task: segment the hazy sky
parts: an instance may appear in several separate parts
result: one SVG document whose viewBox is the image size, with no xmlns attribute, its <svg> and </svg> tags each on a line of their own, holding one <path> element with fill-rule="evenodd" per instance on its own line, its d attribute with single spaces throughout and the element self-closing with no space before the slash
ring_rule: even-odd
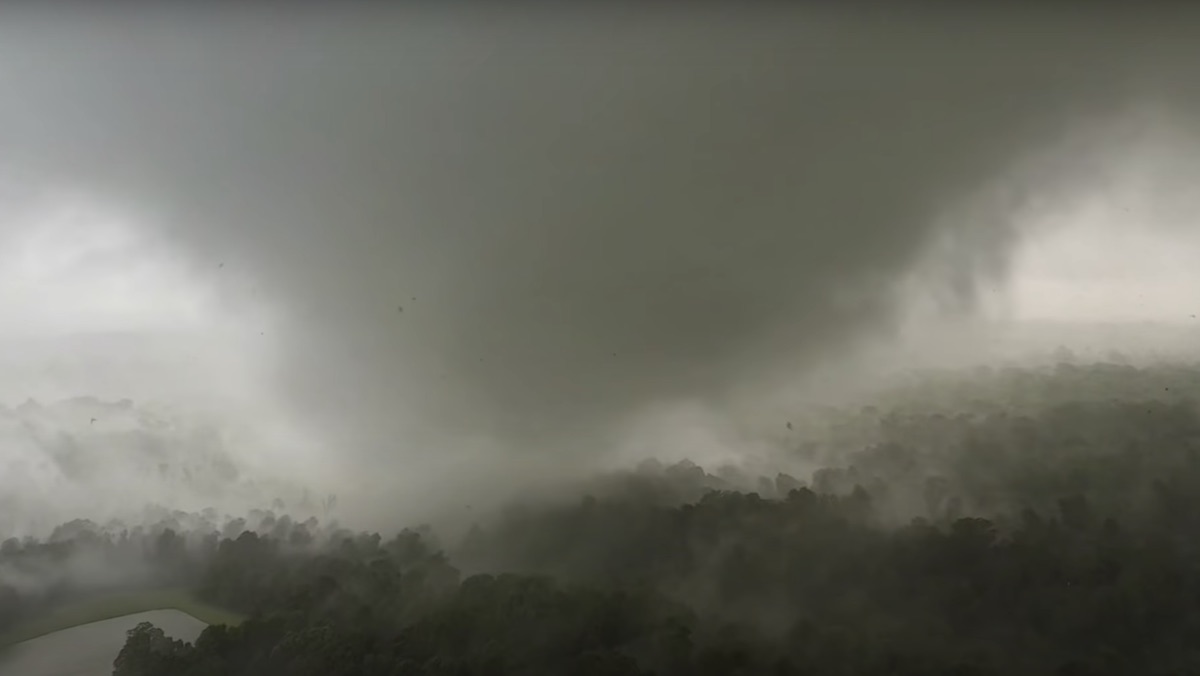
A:
<svg viewBox="0 0 1200 676">
<path fill-rule="evenodd" d="M 115 331 L 208 328 L 217 307 L 200 286 L 180 271 L 170 252 L 151 246 L 133 218 L 81 199 L 58 195 L 38 200 L 3 214 L 4 238 L 0 245 L 0 304 L 4 309 L 5 330 L 32 335 L 81 331 Z"/>
<path fill-rule="evenodd" d="M 0 161 L 9 176 L 0 293 L 8 327 L 226 327 L 270 354 L 272 391 L 337 450 L 330 462 L 382 481 L 429 486 L 433 475 L 569 464 L 612 443 L 619 422 L 679 400 L 718 408 L 731 393 L 804 371 L 895 322 L 911 304 L 963 310 L 977 297 L 1016 292 L 1005 307 L 1019 317 L 1171 317 L 1186 301 L 1194 275 L 1184 268 L 1187 193 L 1200 46 L 1188 17 L 1032 11 L 700 12 L 437 13 L 348 6 L 273 16 L 265 10 L 7 13 L 0 29 Z M 1147 203 L 1130 214 L 1100 199 L 1116 185 Z"/>
</svg>

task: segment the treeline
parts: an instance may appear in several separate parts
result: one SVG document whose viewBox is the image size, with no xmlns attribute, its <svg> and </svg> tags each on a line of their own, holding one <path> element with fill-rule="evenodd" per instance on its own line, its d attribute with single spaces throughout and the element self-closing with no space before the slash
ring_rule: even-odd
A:
<svg viewBox="0 0 1200 676">
<path fill-rule="evenodd" d="M 211 627 L 192 645 L 172 641 L 147 624 L 134 629 L 115 664 L 114 676 L 496 674 L 885 674 L 1158 675 L 1200 673 L 1200 546 L 1193 537 L 1200 523 L 1200 416 L 1187 391 L 1147 394 L 1145 382 L 1193 382 L 1190 369 L 1066 366 L 1053 369 L 976 374 L 976 394 L 959 390 L 963 409 L 895 403 L 847 410 L 831 418 L 831 434 L 797 439 L 796 468 L 819 459 L 817 471 L 776 474 L 750 484 L 685 463 L 666 468 L 650 463 L 570 502 L 519 504 L 483 520 L 460 541 L 439 543 L 428 529 L 407 530 L 394 537 L 329 530 L 320 539 L 283 517 L 241 533 L 203 531 L 189 574 L 201 597 L 252 616 L 239 627 Z M 1054 393 L 1033 406 L 1024 393 L 1033 383 L 1059 393 L 1061 379 L 1086 389 L 1074 401 Z"/>
<path fill-rule="evenodd" d="M 464 578 L 434 550 L 422 550 L 414 533 L 387 542 L 361 535 L 310 558 L 282 556 L 271 539 L 248 534 L 224 546 L 203 593 L 257 613 L 239 628 L 211 628 L 192 646 L 154 642 L 150 627 L 136 629 L 116 663 L 118 676 L 130 674 L 642 674 L 917 674 L 1194 673 L 1200 662 L 1194 641 L 1200 578 L 1187 531 L 1132 532 L 1114 518 L 1097 518 L 1081 500 L 1064 500 L 1057 514 L 1027 513 L 1010 525 L 966 517 L 940 527 L 922 522 L 895 531 L 872 527 L 868 495 L 826 499 L 802 488 L 780 502 L 736 494 L 715 495 L 696 505 L 675 509 L 589 503 L 574 514 L 586 540 L 588 522 L 625 520 L 630 550 L 602 552 L 598 561 L 541 564 L 570 575 L 478 574 Z M 518 558 L 545 554 L 517 541 Z"/>
<path fill-rule="evenodd" d="M 209 570 L 222 541 L 228 541 L 249 530 L 293 545 L 291 550 L 319 548 L 348 534 L 334 521 L 322 525 L 315 517 L 297 523 L 287 515 L 279 516 L 272 510 L 253 510 L 245 517 L 218 516 L 214 509 L 195 514 L 159 508 L 147 510 L 145 521 L 134 526 L 118 520 L 100 524 L 82 518 L 58 526 L 47 539 L 11 538 L 0 541 L 0 635 L 27 620 L 90 597 L 128 590 L 144 590 L 159 587 L 196 587 Z"/>
<path fill-rule="evenodd" d="M 108 511 L 108 505 L 123 503 L 125 488 L 133 484 L 144 500 L 194 505 L 216 504 L 242 511 L 265 506 L 263 496 L 287 499 L 296 512 L 329 517 L 332 506 L 328 498 L 307 493 L 302 487 L 280 480 L 286 471 L 270 478 L 249 471 L 237 458 L 250 440 L 238 430 L 199 412 L 192 418 L 156 405 L 140 406 L 129 400 L 106 401 L 91 397 L 77 397 L 43 404 L 31 399 L 12 408 L 0 403 L 0 469 L 0 542 L 14 535 L 44 537 L 56 525 L 85 511 L 101 522 L 118 515 L 129 517 L 129 512 Z"/>
</svg>

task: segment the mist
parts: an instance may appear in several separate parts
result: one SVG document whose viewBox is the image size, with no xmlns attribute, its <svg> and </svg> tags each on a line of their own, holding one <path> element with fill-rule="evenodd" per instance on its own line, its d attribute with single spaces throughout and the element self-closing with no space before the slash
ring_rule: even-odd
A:
<svg viewBox="0 0 1200 676">
<path fill-rule="evenodd" d="M 1199 42 L 1180 16 L 1137 17 L 1119 12 L 854 10 L 465 12 L 351 6 L 278 15 L 268 9 L 6 11 L 0 32 L 0 142 L 11 210 L 70 199 L 103 206 L 136 235 L 137 247 L 114 254 L 115 266 L 156 259 L 194 295 L 149 304 L 178 312 L 175 328 L 225 327 L 229 342 L 202 340 L 223 365 L 188 383 L 230 416 L 279 415 L 310 450 L 296 451 L 294 473 L 351 495 L 360 516 L 440 510 L 628 457 L 707 450 L 716 456 L 774 443 L 792 400 L 820 372 L 837 385 L 871 374 L 852 366 L 859 350 L 926 330 L 936 320 L 1013 316 L 1005 291 L 1022 245 L 1062 225 L 1064 213 L 1124 190 L 1140 197 L 1141 226 L 1177 238 L 1190 195 Z M 110 294 L 128 300 L 163 282 L 165 272 Z M 31 289 L 16 295 L 29 307 L 47 307 Z M 69 330 L 48 319 L 43 334 Z M 149 368 L 146 378 L 182 380 Z"/>
</svg>

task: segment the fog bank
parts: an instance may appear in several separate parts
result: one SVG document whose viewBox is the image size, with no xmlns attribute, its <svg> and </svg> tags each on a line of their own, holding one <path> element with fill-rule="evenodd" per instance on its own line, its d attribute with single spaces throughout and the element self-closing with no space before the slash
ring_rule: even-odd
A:
<svg viewBox="0 0 1200 676">
<path fill-rule="evenodd" d="M 859 339 L 899 330 L 912 307 L 936 315 L 973 310 L 980 290 L 1005 278 L 1011 252 L 1037 217 L 1083 189 L 1102 190 L 1120 177 L 1120 153 L 1145 141 L 1171 151 L 1193 132 L 1200 43 L 1189 17 L 1040 11 L 786 10 L 755 12 L 441 12 L 356 6 L 276 16 L 269 10 L 8 12 L 0 32 L 1 130 L 14 191 L 79 190 L 127 206 L 144 229 L 212 284 L 227 307 L 260 306 L 278 318 L 273 391 L 299 420 L 320 433 L 331 474 L 363 480 L 359 496 L 387 495 L 391 504 L 459 501 L 449 489 L 581 467 L 618 444 L 643 413 L 684 403 L 723 416 L 748 392 L 766 391 L 854 348 Z M 1180 194 L 1189 162 L 1173 158 L 1173 178 L 1154 189 Z"/>
</svg>

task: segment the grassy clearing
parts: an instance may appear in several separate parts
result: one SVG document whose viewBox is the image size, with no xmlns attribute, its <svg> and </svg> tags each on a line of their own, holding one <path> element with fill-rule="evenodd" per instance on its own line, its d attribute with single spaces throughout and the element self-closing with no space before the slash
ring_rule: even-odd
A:
<svg viewBox="0 0 1200 676">
<path fill-rule="evenodd" d="M 171 609 L 186 613 L 209 625 L 218 624 L 236 625 L 244 619 L 242 615 L 199 601 L 187 589 L 169 588 L 152 590 L 132 591 L 96 596 L 59 607 L 19 625 L 0 635 L 0 647 L 6 646 L 76 626 L 146 611 Z"/>
</svg>

